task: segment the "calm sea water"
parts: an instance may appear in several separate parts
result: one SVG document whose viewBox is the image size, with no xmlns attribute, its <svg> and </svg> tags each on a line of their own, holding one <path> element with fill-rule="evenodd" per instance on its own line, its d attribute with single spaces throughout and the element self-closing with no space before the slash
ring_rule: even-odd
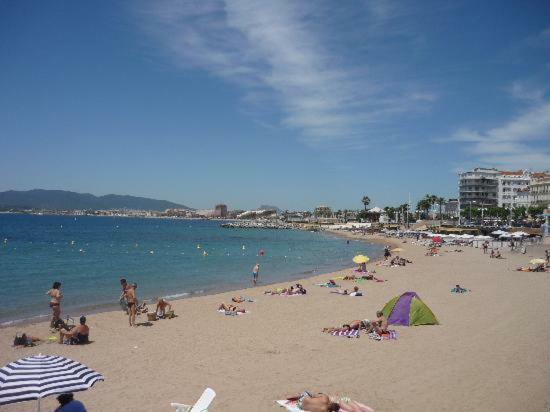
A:
<svg viewBox="0 0 550 412">
<path fill-rule="evenodd" d="M 78 316 L 89 311 L 116 307 L 120 291 L 119 278 L 126 277 L 129 281 L 138 283 L 138 298 L 149 299 L 159 295 L 173 298 L 248 287 L 251 283 L 251 270 L 255 263 L 260 262 L 260 284 L 294 279 L 352 265 L 351 258 L 359 252 L 375 257 L 381 253 L 381 246 L 346 241 L 327 234 L 293 230 L 227 229 L 219 227 L 219 222 L 199 220 L 173 220 L 103 217 L 42 216 L 0 214 L 0 300 L 2 304 L 0 323 L 49 315 L 48 298 L 45 294 L 55 280 L 62 282 L 63 301 L 62 306 L 63 315 Z M 263 248 L 265 255 L 257 256 Z"/>
</svg>

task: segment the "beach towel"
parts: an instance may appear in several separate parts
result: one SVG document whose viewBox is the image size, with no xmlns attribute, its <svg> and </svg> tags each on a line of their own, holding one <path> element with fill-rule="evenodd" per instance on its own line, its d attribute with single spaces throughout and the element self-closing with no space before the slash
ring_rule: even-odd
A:
<svg viewBox="0 0 550 412">
<path fill-rule="evenodd" d="M 335 331 L 330 334 L 334 336 L 339 336 L 351 338 L 354 337 L 358 338 L 360 337 L 360 333 L 359 330 L 355 329 L 351 329 L 353 330 L 343 331 Z"/>
<path fill-rule="evenodd" d="M 388 332 L 381 335 L 379 335 L 375 332 L 372 332 L 368 334 L 369 338 L 375 340 L 379 341 L 386 340 L 397 340 L 398 338 L 398 333 L 394 330 L 389 330 Z"/>
</svg>

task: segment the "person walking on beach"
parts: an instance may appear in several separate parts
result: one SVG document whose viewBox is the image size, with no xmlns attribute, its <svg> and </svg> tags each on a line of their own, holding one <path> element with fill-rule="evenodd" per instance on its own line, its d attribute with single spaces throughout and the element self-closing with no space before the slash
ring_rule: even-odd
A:
<svg viewBox="0 0 550 412">
<path fill-rule="evenodd" d="M 486 254 L 488 250 L 488 243 L 486 240 L 483 244 L 482 249 L 483 247 L 483 253 Z"/>
<path fill-rule="evenodd" d="M 252 271 L 253 277 L 253 285 L 255 286 L 257 285 L 257 281 L 258 279 L 260 266 L 257 262 Z"/>
<path fill-rule="evenodd" d="M 60 290 L 61 283 L 57 281 L 53 283 L 52 288 L 45 293 L 51 297 L 49 305 L 52 310 L 52 318 L 50 326 L 51 328 L 55 328 L 59 321 L 61 312 L 60 307 L 60 301 L 62 297 Z"/>
</svg>

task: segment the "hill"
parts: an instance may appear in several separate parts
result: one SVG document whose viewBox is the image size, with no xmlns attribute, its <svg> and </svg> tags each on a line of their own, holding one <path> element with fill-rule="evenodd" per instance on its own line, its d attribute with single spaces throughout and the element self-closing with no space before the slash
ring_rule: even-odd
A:
<svg viewBox="0 0 550 412">
<path fill-rule="evenodd" d="M 35 189 L 27 191 L 11 191 L 0 192 L 0 208 L 40 209 L 57 210 L 71 210 L 75 209 L 86 210 L 84 209 L 93 210 L 126 209 L 162 211 L 169 208 L 190 209 L 189 207 L 164 200 L 160 200 L 126 195 L 118 195 L 112 194 L 101 196 L 97 196 L 86 193 L 79 193 L 68 191 Z"/>
</svg>

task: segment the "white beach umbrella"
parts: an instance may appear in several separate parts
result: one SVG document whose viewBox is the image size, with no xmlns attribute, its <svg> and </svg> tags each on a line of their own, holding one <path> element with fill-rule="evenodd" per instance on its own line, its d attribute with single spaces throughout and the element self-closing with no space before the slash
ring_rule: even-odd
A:
<svg viewBox="0 0 550 412">
<path fill-rule="evenodd" d="M 513 232 L 512 235 L 515 236 L 529 236 L 529 234 L 525 232 L 519 231 L 517 232 Z"/>
<path fill-rule="evenodd" d="M 69 359 L 57 356 L 49 356 L 41 355 L 32 356 L 12 362 L 0 369 L 0 405 L 15 403 L 32 400 L 38 400 L 38 410 L 40 410 L 40 399 L 51 395 L 72 392 L 87 390 L 98 381 L 105 380 L 103 376 L 82 364 Z"/>
<path fill-rule="evenodd" d="M 509 233 L 505 233 L 503 234 L 502 234 L 498 237 L 501 238 L 509 238 L 511 235 Z"/>
<path fill-rule="evenodd" d="M 508 233 L 506 232 L 501 230 L 497 230 L 490 233 L 493 235 L 499 235 L 499 236 Z"/>
</svg>

